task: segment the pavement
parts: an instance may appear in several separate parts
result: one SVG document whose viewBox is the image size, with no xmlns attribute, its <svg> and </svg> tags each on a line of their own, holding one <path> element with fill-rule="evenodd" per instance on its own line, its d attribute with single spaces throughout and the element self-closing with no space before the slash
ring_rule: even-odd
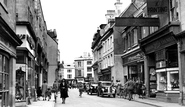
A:
<svg viewBox="0 0 185 107">
<path fill-rule="evenodd" d="M 48 100 L 44 101 L 43 100 L 41 97 L 40 99 L 36 101 L 32 101 L 31 104 L 26 106 L 27 107 L 54 107 L 55 104 L 54 99 L 54 93 L 53 95 L 52 93 L 51 98 L 48 102 Z"/>
<path fill-rule="evenodd" d="M 136 102 L 145 104 L 150 105 L 156 107 L 185 107 L 177 103 L 171 103 L 167 102 L 159 101 L 155 98 L 146 98 L 142 99 L 137 97 L 133 100 Z"/>
<path fill-rule="evenodd" d="M 159 101 L 154 98 L 150 99 L 152 98 L 145 98 L 143 99 L 139 98 L 136 96 L 133 101 L 140 103 L 141 103 L 152 106 L 157 107 L 185 107 L 181 105 L 180 105 L 177 103 L 171 103 Z M 38 101 L 33 102 L 29 105 L 26 106 L 29 107 L 54 107 L 55 105 L 54 99 L 54 95 L 52 94 L 50 101 L 44 101 L 41 99 Z M 120 97 L 115 97 L 118 98 Z"/>
</svg>

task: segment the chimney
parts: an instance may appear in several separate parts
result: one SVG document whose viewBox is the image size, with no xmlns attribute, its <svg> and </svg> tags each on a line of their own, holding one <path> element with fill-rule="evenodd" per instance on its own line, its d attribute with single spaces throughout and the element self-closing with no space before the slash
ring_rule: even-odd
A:
<svg viewBox="0 0 185 107">
<path fill-rule="evenodd" d="M 115 10 L 107 10 L 107 14 L 105 14 L 107 22 L 107 23 L 111 23 L 109 22 L 114 21 L 115 17 L 116 13 L 115 15 Z"/>
<path fill-rule="evenodd" d="M 122 4 L 120 1 L 121 0 L 117 0 L 115 4 L 114 4 L 116 8 L 116 13 L 118 17 L 121 13 L 123 11 L 121 10 Z"/>
</svg>

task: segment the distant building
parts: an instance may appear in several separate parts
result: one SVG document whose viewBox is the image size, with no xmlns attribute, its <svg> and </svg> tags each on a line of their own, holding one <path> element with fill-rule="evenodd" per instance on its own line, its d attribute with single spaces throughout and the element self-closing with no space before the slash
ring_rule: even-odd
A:
<svg viewBox="0 0 185 107">
<path fill-rule="evenodd" d="M 91 56 L 85 52 L 84 51 L 84 56 L 79 57 L 74 60 L 75 68 L 75 77 L 78 83 L 78 81 L 84 82 L 89 81 L 94 81 L 94 74 L 92 66 L 91 68 L 92 64 L 92 60 L 93 60 Z"/>
<path fill-rule="evenodd" d="M 75 69 L 74 64 L 63 64 L 60 70 L 59 71 L 59 80 L 63 79 L 63 78 L 67 80 L 70 85 L 71 82 L 72 84 L 75 78 Z"/>
<path fill-rule="evenodd" d="M 48 34 L 47 41 L 47 45 L 48 43 L 47 48 L 47 56 L 49 64 L 48 69 L 48 86 L 52 86 L 53 82 L 57 79 L 56 77 L 58 76 L 56 76 L 58 73 L 58 65 L 60 61 L 58 60 L 59 56 L 58 57 L 59 53 L 58 46 L 57 34 L 55 29 L 53 30 L 48 30 L 47 33 Z"/>
</svg>

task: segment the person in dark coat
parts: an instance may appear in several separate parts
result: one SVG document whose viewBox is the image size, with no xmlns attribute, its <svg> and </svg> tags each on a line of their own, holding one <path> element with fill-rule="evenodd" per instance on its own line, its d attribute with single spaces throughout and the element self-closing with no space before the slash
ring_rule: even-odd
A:
<svg viewBox="0 0 185 107">
<path fill-rule="evenodd" d="M 68 93 L 68 85 L 66 80 L 64 79 L 62 79 L 62 80 L 59 87 L 60 93 L 60 98 L 62 98 L 62 104 L 65 104 L 65 101 L 68 96 L 69 98 Z"/>
<path fill-rule="evenodd" d="M 38 87 L 37 92 L 37 97 L 39 101 L 41 96 L 42 98 L 42 91 L 41 87 Z"/>
<path fill-rule="evenodd" d="M 124 83 L 128 86 L 127 87 L 129 97 L 128 100 L 131 101 L 133 93 L 135 87 L 135 83 L 130 77 L 129 81 L 126 82 L 128 83 Z"/>
</svg>

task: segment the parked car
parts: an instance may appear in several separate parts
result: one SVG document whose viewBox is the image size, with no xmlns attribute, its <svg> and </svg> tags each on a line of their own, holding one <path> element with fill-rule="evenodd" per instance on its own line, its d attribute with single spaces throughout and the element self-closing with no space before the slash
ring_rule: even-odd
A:
<svg viewBox="0 0 185 107">
<path fill-rule="evenodd" d="M 87 94 L 91 94 L 92 96 L 93 93 L 97 93 L 97 91 L 98 83 L 90 83 L 89 86 L 89 88 L 87 88 Z"/>
<path fill-rule="evenodd" d="M 111 81 L 99 81 L 97 89 L 97 94 L 98 96 L 102 96 L 102 98 L 105 94 L 106 95 L 110 97 L 111 96 L 115 97 L 116 95 L 116 88 L 114 85 L 113 87 Z"/>
</svg>

